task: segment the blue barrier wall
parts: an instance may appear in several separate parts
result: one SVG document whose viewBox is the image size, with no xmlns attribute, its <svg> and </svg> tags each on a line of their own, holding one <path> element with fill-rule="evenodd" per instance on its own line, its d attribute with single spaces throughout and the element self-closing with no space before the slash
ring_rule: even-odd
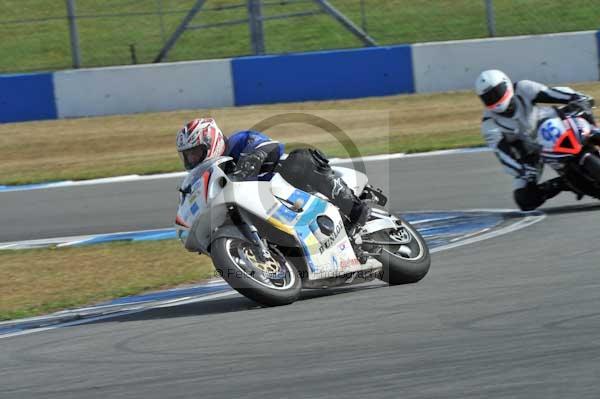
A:
<svg viewBox="0 0 600 399">
<path fill-rule="evenodd" d="M 30 120 L 57 119 L 57 113 L 54 95 L 54 90 L 53 77 L 51 73 L 39 73 L 37 74 L 7 75 L 0 75 L 0 123 L 25 121 Z"/>
<path fill-rule="evenodd" d="M 232 70 L 236 105 L 245 105 L 314 100 L 341 99 L 388 95 L 414 92 L 411 51 L 410 46 L 381 47 L 285 55 L 237 58 L 232 60 Z"/>
<path fill-rule="evenodd" d="M 597 46 L 598 62 L 599 70 L 600 68 L 600 30 L 596 32 L 596 40 Z"/>
</svg>

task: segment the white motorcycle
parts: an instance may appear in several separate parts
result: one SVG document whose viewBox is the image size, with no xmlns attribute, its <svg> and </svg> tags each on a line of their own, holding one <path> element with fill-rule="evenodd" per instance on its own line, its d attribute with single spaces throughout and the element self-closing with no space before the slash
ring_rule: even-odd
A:
<svg viewBox="0 0 600 399">
<path fill-rule="evenodd" d="M 360 198 L 369 204 L 372 210 L 369 221 L 352 237 L 348 237 L 340 210 L 320 194 L 313 195 L 295 188 L 276 173 L 267 181 L 232 181 L 228 176 L 234 166 L 231 157 L 220 157 L 204 163 L 191 170 L 180 187 L 180 203 L 176 219 L 178 235 L 187 250 L 209 255 L 219 275 L 233 288 L 245 296 L 263 305 L 272 306 L 288 304 L 298 299 L 302 288 L 325 288 L 368 281 L 378 278 L 392 285 L 419 282 L 427 273 L 430 266 L 430 254 L 426 243 L 417 230 L 404 220 L 391 214 L 383 207 L 387 200 L 380 191 L 367 184 L 368 179 L 365 174 L 348 168 L 334 167 L 334 172 L 346 182 Z"/>
</svg>

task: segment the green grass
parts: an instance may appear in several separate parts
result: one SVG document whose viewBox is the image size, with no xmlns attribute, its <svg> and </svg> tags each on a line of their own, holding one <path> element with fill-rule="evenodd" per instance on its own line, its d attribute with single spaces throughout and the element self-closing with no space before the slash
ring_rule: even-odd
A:
<svg viewBox="0 0 600 399">
<path fill-rule="evenodd" d="M 147 174 L 181 170 L 181 164 L 174 147 L 174 135 L 183 122 L 200 115 L 215 117 L 226 134 L 252 126 L 273 116 L 296 112 L 319 116 L 338 126 L 359 150 L 359 154 L 347 152 L 344 143 L 319 127 L 304 123 L 283 123 L 265 131 L 270 136 L 285 143 L 288 151 L 298 147 L 317 146 L 331 156 L 343 157 L 396 152 L 412 152 L 483 144 L 477 128 L 482 108 L 476 97 L 467 92 L 448 94 L 431 94 L 360 99 L 343 101 L 310 102 L 281 105 L 242 107 L 205 110 L 189 110 L 155 113 L 7 124 L 0 125 L 0 184 L 23 184 L 56 180 L 78 180 L 129 174 Z M 424 125 L 421 115 L 429 113 L 428 123 Z M 22 141 L 22 131 L 28 131 L 28 140 Z"/>
<path fill-rule="evenodd" d="M 23 184 L 59 180 L 78 180 L 132 174 L 150 174 L 182 170 L 174 145 L 175 133 L 185 121 L 201 116 L 214 117 L 225 134 L 248 128 L 272 117 L 292 112 L 318 116 L 338 126 L 359 150 L 359 154 L 348 153 L 342 140 L 327 133 L 320 127 L 304 123 L 285 123 L 266 129 L 268 135 L 286 144 L 287 151 L 300 147 L 316 146 L 332 157 L 343 157 L 401 152 L 421 152 L 442 149 L 484 145 L 479 132 L 483 105 L 471 91 L 460 92 L 406 95 L 335 101 L 310 102 L 257 106 L 173 111 L 167 112 L 4 124 L 0 125 L 0 184 Z M 600 99 L 600 83 L 574 84 L 575 89 Z M 23 132 L 27 132 L 27 140 L 23 140 Z"/>
<path fill-rule="evenodd" d="M 176 27 L 195 0 L 161 1 L 140 0 L 76 0 L 76 12 L 81 16 L 78 20 L 83 63 L 84 67 L 131 64 L 130 45 L 135 45 L 139 63 L 147 63 L 152 61 L 168 36 Z M 379 44 L 390 44 L 486 37 L 487 33 L 484 4 L 483 0 L 367 0 L 366 4 L 365 25 L 368 32 Z M 0 0 L 0 37 L 15 40 L 0 40 L 0 72 L 10 72 L 63 69 L 71 67 L 71 59 L 65 2 L 54 0 Z M 597 0 L 581 0 L 566 6 L 560 0 L 495 0 L 497 33 L 501 36 L 595 29 L 599 29 L 600 7 Z M 266 21 L 264 25 L 267 53 L 279 53 L 362 46 L 360 42 L 326 14 L 307 17 Z M 251 54 L 247 24 L 228 27 L 186 31 L 169 56 L 169 61 L 219 58 Z M 243 19 L 247 17 L 245 8 L 217 11 L 219 6 L 242 4 L 246 0 L 208 0 L 203 11 L 193 21 L 194 25 Z M 282 0 L 283 4 L 263 7 L 265 16 L 316 9 L 318 6 L 309 3 L 287 4 Z M 332 4 L 361 26 L 360 0 L 331 0 Z M 90 18 L 86 16 L 126 13 L 149 13 L 148 15 Z M 168 13 L 163 15 L 164 36 L 161 30 L 161 20 L 158 14 L 159 1 Z M 48 21 L 21 23 L 11 23 L 12 21 L 52 18 Z"/>
<path fill-rule="evenodd" d="M 11 251 L 0 251 L 0 290 L 2 297 L 0 304 L 0 320 L 5 320 L 33 316 L 69 308 L 79 307 L 120 297 L 138 294 L 142 292 L 167 288 L 182 284 L 195 282 L 214 277 L 214 271 L 210 258 L 186 251 L 178 240 L 152 242 L 104 244 L 90 247 L 42 249 Z"/>
<path fill-rule="evenodd" d="M 484 146 L 486 144 L 476 128 L 469 132 L 460 131 L 454 132 L 446 132 L 434 136 L 412 135 L 393 135 L 388 138 L 382 138 L 378 140 L 353 141 L 356 146 L 357 146 L 361 156 L 365 156 L 392 153 L 414 153 L 434 151 L 438 150 Z M 348 152 L 337 142 L 319 144 L 318 148 L 326 153 L 329 157 L 348 157 Z M 285 148 L 290 151 L 296 148 L 301 148 L 306 147 L 306 144 L 300 143 L 288 143 Z"/>
</svg>

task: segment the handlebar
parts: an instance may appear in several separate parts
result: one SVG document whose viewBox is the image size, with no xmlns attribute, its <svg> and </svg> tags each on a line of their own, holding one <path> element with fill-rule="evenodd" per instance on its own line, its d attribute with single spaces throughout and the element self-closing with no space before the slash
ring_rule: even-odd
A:
<svg viewBox="0 0 600 399">
<path fill-rule="evenodd" d="M 591 123 L 594 122 L 594 118 L 593 114 L 592 109 L 595 105 L 595 100 L 591 97 L 585 96 L 576 100 L 572 101 L 565 105 L 556 109 L 563 119 L 566 117 L 575 117 L 584 115 L 588 116 L 584 119 L 588 119 Z"/>
</svg>

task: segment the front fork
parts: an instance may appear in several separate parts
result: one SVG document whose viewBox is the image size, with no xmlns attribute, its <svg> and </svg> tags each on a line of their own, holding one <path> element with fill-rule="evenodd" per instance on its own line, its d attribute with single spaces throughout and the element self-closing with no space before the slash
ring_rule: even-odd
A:
<svg viewBox="0 0 600 399">
<path fill-rule="evenodd" d="M 234 224 L 238 227 L 245 237 L 255 248 L 255 254 L 259 261 L 264 262 L 271 258 L 270 251 L 261 239 L 255 226 L 245 219 L 236 207 L 231 205 L 227 208 L 230 217 Z"/>
</svg>

